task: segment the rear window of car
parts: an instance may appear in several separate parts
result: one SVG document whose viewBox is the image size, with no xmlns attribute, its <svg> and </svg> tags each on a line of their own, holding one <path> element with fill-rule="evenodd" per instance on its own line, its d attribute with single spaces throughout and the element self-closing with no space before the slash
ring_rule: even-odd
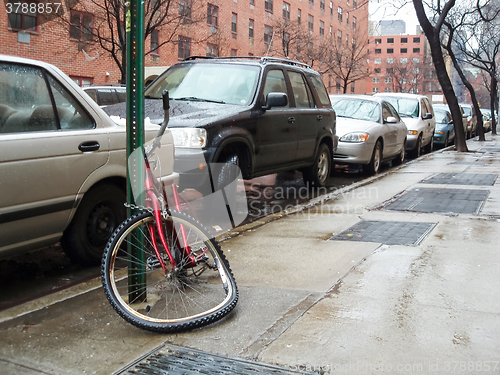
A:
<svg viewBox="0 0 500 375">
<path fill-rule="evenodd" d="M 312 75 L 311 80 L 311 81 L 316 90 L 321 104 L 325 106 L 330 106 L 330 102 L 328 94 L 325 87 L 323 83 L 318 77 Z"/>
</svg>

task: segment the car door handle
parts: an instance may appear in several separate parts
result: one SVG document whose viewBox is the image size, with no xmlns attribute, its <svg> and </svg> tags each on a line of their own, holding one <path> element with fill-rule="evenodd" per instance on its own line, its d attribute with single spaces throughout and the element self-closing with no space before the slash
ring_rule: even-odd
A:
<svg viewBox="0 0 500 375">
<path fill-rule="evenodd" d="M 293 117 L 289 117 L 288 120 L 288 122 L 293 124 L 295 122 L 295 118 Z"/>
<path fill-rule="evenodd" d="M 323 118 L 322 115 L 318 115 L 317 117 L 317 121 L 322 121 Z"/>
<path fill-rule="evenodd" d="M 96 151 L 100 148 L 100 144 L 96 141 L 85 141 L 87 142 L 82 142 L 78 147 L 79 150 L 83 152 L 87 152 Z"/>
</svg>

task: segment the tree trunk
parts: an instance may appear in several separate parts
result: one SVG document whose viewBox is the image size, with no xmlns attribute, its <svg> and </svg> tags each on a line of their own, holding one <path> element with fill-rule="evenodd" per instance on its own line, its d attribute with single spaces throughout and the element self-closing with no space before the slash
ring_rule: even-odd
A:
<svg viewBox="0 0 500 375">
<path fill-rule="evenodd" d="M 122 46 L 121 52 L 122 56 L 121 73 L 121 82 L 122 84 L 126 84 L 127 78 L 126 80 L 127 74 L 127 54 L 126 41 Z"/>
</svg>

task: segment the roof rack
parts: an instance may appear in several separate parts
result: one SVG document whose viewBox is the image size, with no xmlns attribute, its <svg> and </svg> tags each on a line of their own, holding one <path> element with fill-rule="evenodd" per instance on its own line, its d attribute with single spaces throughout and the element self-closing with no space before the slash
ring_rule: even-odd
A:
<svg viewBox="0 0 500 375">
<path fill-rule="evenodd" d="M 184 59 L 183 61 L 189 61 L 199 59 L 245 59 L 260 60 L 261 64 L 265 64 L 268 62 L 274 62 L 292 65 L 297 66 L 308 69 L 312 69 L 308 64 L 284 58 L 269 57 L 255 56 L 235 56 L 223 57 L 201 56 L 191 56 Z"/>
</svg>

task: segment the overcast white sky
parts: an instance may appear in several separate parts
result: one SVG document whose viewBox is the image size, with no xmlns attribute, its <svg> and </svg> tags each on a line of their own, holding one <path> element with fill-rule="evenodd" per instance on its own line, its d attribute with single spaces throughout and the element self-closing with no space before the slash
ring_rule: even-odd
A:
<svg viewBox="0 0 500 375">
<path fill-rule="evenodd" d="M 406 33 L 412 35 L 416 33 L 416 26 L 419 25 L 412 1 L 406 1 L 406 5 L 398 11 L 398 8 L 405 2 L 402 0 L 370 0 L 369 5 L 370 21 L 389 20 L 404 20 L 406 24 Z"/>
</svg>

